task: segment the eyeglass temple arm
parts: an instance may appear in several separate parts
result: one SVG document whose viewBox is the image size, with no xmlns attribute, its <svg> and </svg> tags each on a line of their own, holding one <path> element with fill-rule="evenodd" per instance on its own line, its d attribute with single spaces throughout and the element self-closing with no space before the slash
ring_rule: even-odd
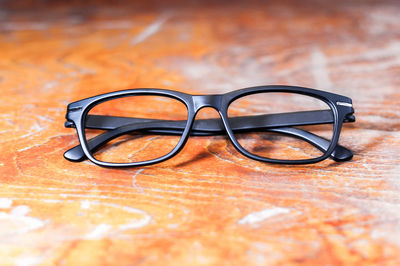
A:
<svg viewBox="0 0 400 266">
<path fill-rule="evenodd" d="M 333 123 L 332 115 L 329 109 L 320 111 L 311 111 L 291 113 L 236 117 L 230 118 L 231 127 L 233 131 L 245 131 L 264 130 L 291 135 L 302 139 L 313 145 L 322 151 L 326 151 L 330 145 L 329 141 L 314 134 L 298 128 L 284 127 L 287 126 L 294 126 Z M 134 131 L 145 131 L 150 133 L 167 134 L 181 134 L 186 125 L 186 121 L 170 121 L 150 119 L 122 117 L 93 115 L 88 115 L 85 128 L 110 130 L 88 140 L 88 146 L 92 152 L 109 141 L 121 135 Z M 190 135 L 201 136 L 222 134 L 225 130 L 221 119 L 201 119 L 195 121 Z M 354 153 L 342 146 L 337 145 L 330 157 L 336 161 L 343 161 L 351 159 Z M 72 161 L 83 161 L 86 157 L 80 145 L 77 145 L 69 150 L 64 154 L 65 158 Z M 343 122 L 352 122 L 356 119 L 351 115 Z M 66 127 L 74 127 L 73 122 L 66 122 Z"/>
</svg>

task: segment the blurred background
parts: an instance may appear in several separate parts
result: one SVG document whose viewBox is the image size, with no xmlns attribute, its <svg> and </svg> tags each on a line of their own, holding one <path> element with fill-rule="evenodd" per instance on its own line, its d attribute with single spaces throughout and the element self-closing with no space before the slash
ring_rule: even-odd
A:
<svg viewBox="0 0 400 266">
<path fill-rule="evenodd" d="M 2 46 L 3 54 L 12 57 L 18 45 L 26 53 L 20 60 L 30 63 L 37 64 L 36 70 L 35 88 L 44 88 L 54 85 L 62 79 L 75 79 L 63 84 L 64 90 L 69 91 L 78 89 L 82 96 L 93 95 L 99 90 L 109 91 L 121 88 L 151 86 L 174 88 L 179 90 L 226 91 L 248 86 L 266 84 L 296 84 L 355 95 L 354 91 L 371 89 L 374 93 L 378 82 L 380 87 L 387 87 L 396 78 L 388 74 L 386 68 L 398 64 L 398 44 L 396 40 L 399 34 L 398 1 L 326 1 L 322 0 L 292 1 L 77 1 L 6 1 L 1 1 L 0 26 L 5 42 Z M 52 73 L 58 77 L 48 76 L 49 67 L 58 69 Z M 57 61 L 46 59 L 44 55 L 51 53 Z M 365 77 L 372 74 L 375 79 L 374 85 Z M 14 82 L 24 82 L 16 78 Z M 13 45 L 6 45 L 13 41 Z"/>
</svg>

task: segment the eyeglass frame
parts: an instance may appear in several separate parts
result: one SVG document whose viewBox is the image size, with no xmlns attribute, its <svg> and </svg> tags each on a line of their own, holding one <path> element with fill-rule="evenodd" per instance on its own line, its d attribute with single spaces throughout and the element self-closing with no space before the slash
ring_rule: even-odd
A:
<svg viewBox="0 0 400 266">
<path fill-rule="evenodd" d="M 326 159 L 330 156 L 336 161 L 342 161 L 349 160 L 353 157 L 353 153 L 346 148 L 338 144 L 341 130 L 344 122 L 355 122 L 352 100 L 348 97 L 324 91 L 308 88 L 295 86 L 275 85 L 263 86 L 251 87 L 233 91 L 224 94 L 194 95 L 172 90 L 152 88 L 131 89 L 112 92 L 99 95 L 77 101 L 69 104 L 67 108 L 65 127 L 72 128 L 76 128 L 76 130 L 80 144 L 64 153 L 64 157 L 68 160 L 76 162 L 87 158 L 97 165 L 107 167 L 130 167 L 150 165 L 162 162 L 171 158 L 181 151 L 190 136 L 194 124 L 196 115 L 202 108 L 209 107 L 214 108 L 219 114 L 224 128 L 232 144 L 242 155 L 255 160 L 269 163 L 294 165 L 299 164 L 310 164 L 319 162 Z M 259 156 L 251 153 L 242 147 L 236 138 L 229 121 L 228 110 L 230 104 L 239 98 L 254 94 L 271 92 L 286 93 L 293 93 L 312 97 L 320 100 L 326 103 L 332 111 L 333 117 L 333 134 L 329 146 L 322 156 L 316 158 L 296 160 L 289 160 L 273 159 Z M 97 160 L 90 152 L 93 148 L 88 149 L 88 141 L 85 136 L 86 120 L 89 111 L 95 106 L 99 104 L 113 99 L 131 96 L 160 96 L 167 97 L 178 100 L 184 104 L 187 109 L 187 118 L 185 127 L 176 146 L 167 154 L 158 158 L 145 161 L 125 163 L 121 163 L 105 162 Z M 322 151 L 317 145 L 313 145 Z M 305 141 L 312 143 L 305 138 Z M 208 119 L 211 121 L 216 119 Z M 96 128 L 105 129 L 100 127 Z"/>
</svg>

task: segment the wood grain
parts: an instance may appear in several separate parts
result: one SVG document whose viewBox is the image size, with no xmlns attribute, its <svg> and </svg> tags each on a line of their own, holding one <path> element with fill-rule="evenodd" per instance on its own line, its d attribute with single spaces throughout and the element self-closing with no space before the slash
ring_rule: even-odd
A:
<svg viewBox="0 0 400 266">
<path fill-rule="evenodd" d="M 171 2 L 145 1 L 141 2 L 81 1 L 4 1 L 0 3 L 0 188 L 0 265 L 256 265 L 398 265 L 400 261 L 400 109 L 400 6 L 398 1 L 268 1 L 231 2 L 217 1 L 185 2 L 176 0 Z M 159 165 L 121 170 L 100 168 L 89 162 L 71 163 L 62 158 L 63 152 L 78 143 L 74 130 L 63 128 L 66 103 L 105 92 L 136 87 L 159 87 L 194 93 L 217 93 L 260 84 L 292 84 L 331 91 L 353 98 L 358 122 L 344 127 L 340 143 L 356 152 L 351 162 L 337 163 L 330 160 L 308 166 L 282 166 L 260 163 L 241 156 L 223 136 L 191 138 L 178 156 Z M 216 116 L 215 110 L 202 110 L 198 117 Z"/>
</svg>

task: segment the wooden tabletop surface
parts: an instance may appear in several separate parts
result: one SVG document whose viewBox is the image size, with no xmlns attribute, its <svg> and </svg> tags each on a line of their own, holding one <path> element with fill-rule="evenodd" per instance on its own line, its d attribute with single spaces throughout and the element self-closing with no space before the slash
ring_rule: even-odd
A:
<svg viewBox="0 0 400 266">
<path fill-rule="evenodd" d="M 7 265 L 364 265 L 400 265 L 400 1 L 322 1 L 317 0 L 297 1 L 148 1 L 0 1 L 0 265 Z M 160 164 L 138 168 L 120 169 L 101 168 L 88 161 L 73 163 L 63 159 L 63 152 L 79 143 L 74 129 L 64 128 L 66 105 L 70 102 L 106 92 L 129 88 L 150 87 L 171 89 L 192 93 L 222 93 L 245 87 L 267 84 L 284 84 L 305 86 L 345 95 L 353 99 L 357 121 L 344 127 L 340 143 L 354 151 L 353 161 L 337 163 L 329 159 L 313 165 L 293 166 L 265 164 L 241 156 L 224 136 L 192 137 L 177 157 Z M 216 111 L 203 109 L 201 115 L 216 115 Z"/>
</svg>

